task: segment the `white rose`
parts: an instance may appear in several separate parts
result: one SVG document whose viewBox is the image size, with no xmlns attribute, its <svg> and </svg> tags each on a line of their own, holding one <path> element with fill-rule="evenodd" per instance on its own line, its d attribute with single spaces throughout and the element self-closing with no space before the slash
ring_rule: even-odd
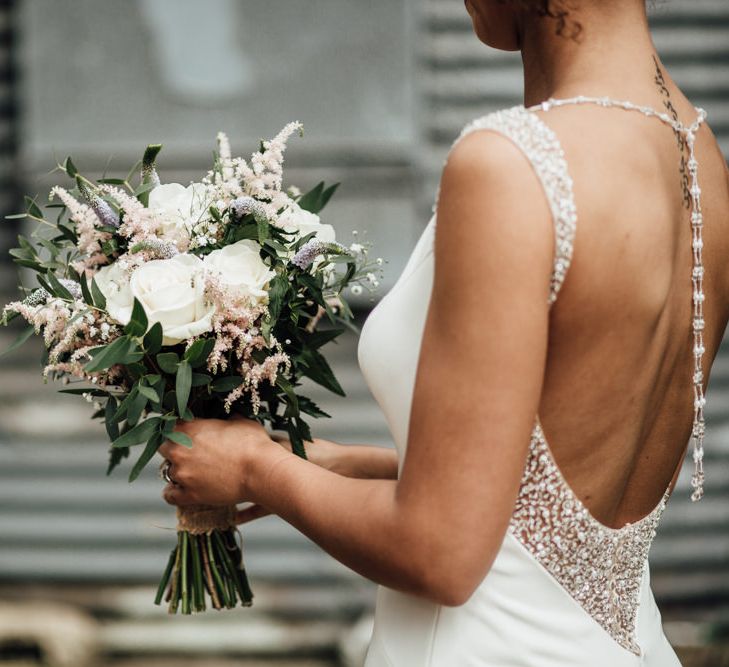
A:
<svg viewBox="0 0 729 667">
<path fill-rule="evenodd" d="M 278 220 L 278 225 L 288 232 L 298 232 L 297 236 L 292 239 L 293 240 L 315 232 L 316 238 L 324 242 L 335 242 L 335 230 L 331 225 L 321 223 L 319 216 L 303 209 L 295 202 L 292 201 L 280 216 Z"/>
<path fill-rule="evenodd" d="M 241 296 L 248 296 L 259 302 L 266 300 L 268 295 L 265 285 L 276 275 L 264 262 L 260 256 L 260 245 L 253 240 L 242 240 L 233 244 L 212 252 L 204 258 L 204 264 L 208 270 L 218 274 L 223 284 L 232 288 Z"/>
<path fill-rule="evenodd" d="M 179 241 L 189 238 L 190 231 L 199 222 L 210 219 L 209 210 L 210 203 L 206 186 L 200 183 L 194 183 L 186 187 L 177 183 L 168 183 L 157 186 L 149 192 L 148 207 L 156 212 L 161 221 L 160 236 L 168 240 Z"/>
<path fill-rule="evenodd" d="M 140 301 L 148 318 L 150 327 L 157 322 L 161 323 L 163 330 L 163 344 L 172 345 L 211 330 L 214 306 L 206 304 L 204 296 L 204 264 L 198 257 L 187 254 L 181 254 L 169 259 L 149 261 L 136 269 L 131 276 L 130 285 L 131 295 Z"/>
<path fill-rule="evenodd" d="M 106 299 L 106 309 L 109 315 L 119 323 L 124 325 L 128 323 L 131 317 L 133 298 L 130 287 L 130 274 L 118 263 L 113 263 L 99 269 L 94 275 L 94 279 L 99 289 Z"/>
</svg>

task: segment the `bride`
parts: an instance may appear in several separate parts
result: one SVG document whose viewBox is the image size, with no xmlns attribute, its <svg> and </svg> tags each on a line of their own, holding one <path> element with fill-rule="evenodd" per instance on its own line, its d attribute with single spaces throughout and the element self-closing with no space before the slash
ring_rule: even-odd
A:
<svg viewBox="0 0 729 667">
<path fill-rule="evenodd" d="M 164 498 L 175 505 L 255 503 L 240 515 L 241 522 L 275 512 L 347 566 L 380 584 L 367 667 L 521 666 L 668 667 L 680 664 L 664 635 L 650 585 L 646 554 L 690 443 L 694 458 L 692 498 L 703 494 L 704 389 L 729 316 L 729 172 L 702 110 L 694 108 L 671 79 L 652 44 L 643 0 L 465 0 L 478 37 L 493 48 L 521 51 L 524 68 L 524 104 L 483 116 L 464 127 L 445 164 L 435 210 L 399 280 L 366 320 L 358 351 L 361 369 L 388 422 L 397 451 L 314 440 L 307 462 L 272 444 L 272 438 L 257 422 L 197 420 L 180 426 L 195 442 L 191 450 L 169 442 L 159 450 L 172 464 Z"/>
</svg>

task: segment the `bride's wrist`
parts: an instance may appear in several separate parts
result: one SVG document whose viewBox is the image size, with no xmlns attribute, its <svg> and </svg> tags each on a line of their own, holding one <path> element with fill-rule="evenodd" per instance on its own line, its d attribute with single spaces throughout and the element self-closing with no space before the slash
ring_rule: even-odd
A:
<svg viewBox="0 0 729 667">
<path fill-rule="evenodd" d="M 258 449 L 255 455 L 244 466 L 242 478 L 242 502 L 253 502 L 257 504 L 265 505 L 267 496 L 270 492 L 270 480 L 276 467 L 286 460 L 295 456 L 284 447 L 271 447 L 267 446 Z"/>
</svg>

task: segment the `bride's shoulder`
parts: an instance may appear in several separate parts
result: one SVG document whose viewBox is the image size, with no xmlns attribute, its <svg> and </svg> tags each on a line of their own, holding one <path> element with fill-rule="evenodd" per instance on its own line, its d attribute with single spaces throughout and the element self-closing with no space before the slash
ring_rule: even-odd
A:
<svg viewBox="0 0 729 667">
<path fill-rule="evenodd" d="M 453 250 L 453 239 L 469 244 L 475 250 L 488 248 L 487 257 L 497 255 L 521 266 L 543 267 L 546 271 L 537 271 L 548 277 L 554 240 L 549 203 L 543 194 L 543 185 L 524 151 L 509 136 L 486 127 L 462 135 L 449 152 L 442 172 L 436 210 L 437 227 L 436 256 L 451 255 Z M 439 244 L 445 252 L 437 253 Z M 478 263 L 483 265 L 484 255 Z"/>
<path fill-rule="evenodd" d="M 467 123 L 452 145 L 445 159 L 439 191 L 439 209 L 443 204 L 444 197 L 457 192 L 460 198 L 467 197 L 474 206 L 482 199 L 497 205 L 501 210 L 510 206 L 521 206 L 525 197 L 540 202 L 544 198 L 539 196 L 543 186 L 540 182 L 539 165 L 544 147 L 534 135 L 539 131 L 538 120 L 521 105 L 486 114 Z"/>
</svg>

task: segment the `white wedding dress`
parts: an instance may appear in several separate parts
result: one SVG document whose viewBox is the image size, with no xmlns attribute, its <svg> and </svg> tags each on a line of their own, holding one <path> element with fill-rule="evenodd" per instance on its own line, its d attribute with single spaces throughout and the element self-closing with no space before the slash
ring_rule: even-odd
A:
<svg viewBox="0 0 729 667">
<path fill-rule="evenodd" d="M 381 586 L 377 593 L 374 630 L 365 667 L 675 667 L 681 665 L 663 633 L 660 615 L 650 588 L 647 555 L 661 514 L 668 498 L 668 490 L 657 507 L 640 521 L 615 530 L 597 521 L 570 489 L 554 461 L 537 416 L 519 493 L 510 524 L 492 568 L 468 601 L 460 607 L 446 607 Z M 433 279 L 433 244 L 437 212 L 425 229 L 396 284 L 371 313 L 363 328 L 357 354 L 362 372 L 387 421 L 402 465 L 408 436 L 408 425 L 420 346 Z M 555 134 L 532 110 L 520 105 L 490 114 L 467 125 L 460 137 L 476 130 L 493 130 L 511 139 L 525 153 L 544 187 L 554 219 L 557 240 L 549 302 L 555 300 L 570 263 L 577 215 L 564 153 Z M 685 134 L 693 155 L 693 135 L 706 115 L 700 108 L 697 119 L 689 128 L 654 110 L 608 99 L 579 97 L 566 100 L 550 100 L 538 106 L 545 109 L 569 103 L 595 103 L 638 111 L 661 119 Z M 695 159 L 691 171 L 694 178 L 692 222 L 701 217 Z M 697 267 L 703 272 L 699 247 L 693 275 L 699 310 L 704 297 L 701 282 L 696 283 Z M 703 439 L 703 402 L 695 424 Z"/>
</svg>

